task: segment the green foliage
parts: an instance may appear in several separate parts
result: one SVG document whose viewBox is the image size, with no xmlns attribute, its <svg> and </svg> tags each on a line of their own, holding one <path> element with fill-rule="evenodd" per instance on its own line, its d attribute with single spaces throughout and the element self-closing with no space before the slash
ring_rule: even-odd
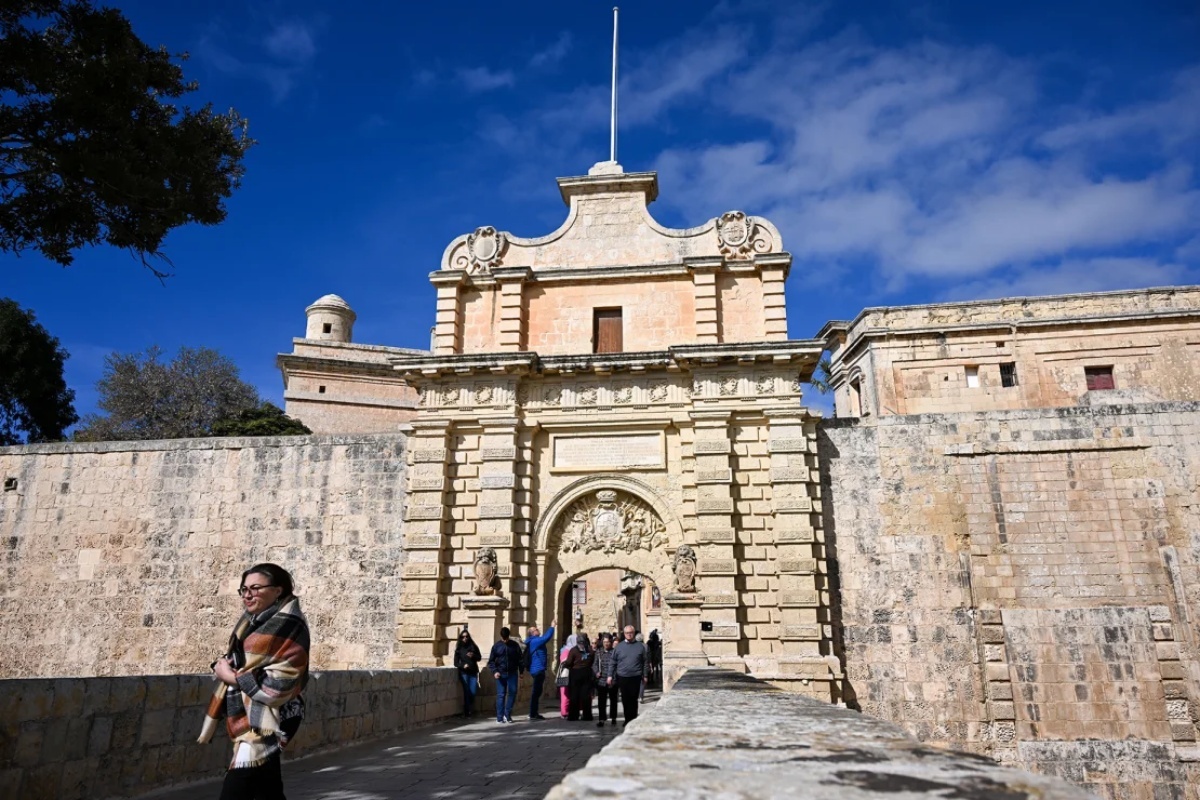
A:
<svg viewBox="0 0 1200 800">
<path fill-rule="evenodd" d="M 34 314 L 23 309 L 13 300 L 0 297 L 0 445 L 62 440 L 66 428 L 79 420 L 73 406 L 74 392 L 67 388 L 63 376 L 64 363 L 68 354 L 43 326 L 37 323 Z"/>
<path fill-rule="evenodd" d="M 212 426 L 212 436 L 273 436 L 306 435 L 313 433 L 303 423 L 288 416 L 276 405 L 265 401 L 257 407 L 243 411 L 233 417 L 221 419 Z"/>
<path fill-rule="evenodd" d="M 260 401 L 256 389 L 241 380 L 236 364 L 210 348 L 181 348 L 173 362 L 163 363 L 161 349 L 153 347 L 143 353 L 110 355 L 106 360 L 105 373 L 97 385 L 100 407 L 108 416 L 89 415 L 74 436 L 79 441 L 168 439 L 210 436 L 217 421 L 257 407 Z"/>
<path fill-rule="evenodd" d="M 246 134 L 246 121 L 234 110 L 217 114 L 209 104 L 197 110 L 173 102 L 195 88 L 164 47 L 153 48 L 140 40 L 119 10 L 92 7 L 88 0 L 5 0 L 0 5 L 0 252 L 37 251 L 63 266 L 72 263 L 75 249 L 102 243 L 128 249 L 160 278 L 166 276 L 147 259 L 164 259 L 160 246 L 170 230 L 190 222 L 212 225 L 225 220 L 224 201 L 241 182 L 244 152 L 254 143 Z"/>
<path fill-rule="evenodd" d="M 832 389 L 831 382 L 832 378 L 831 371 L 832 367 L 831 358 L 828 353 L 824 353 L 821 357 L 813 374 L 809 382 L 812 387 L 822 394 L 828 393 Z"/>
</svg>

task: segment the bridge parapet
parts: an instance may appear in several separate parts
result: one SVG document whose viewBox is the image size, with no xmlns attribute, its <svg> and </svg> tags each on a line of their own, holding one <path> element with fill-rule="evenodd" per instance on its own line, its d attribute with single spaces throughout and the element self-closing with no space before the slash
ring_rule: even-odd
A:
<svg viewBox="0 0 1200 800">
<path fill-rule="evenodd" d="M 942 798 L 1025 800 L 1075 800 L 1095 796 L 1058 779 L 1004 767 L 986 756 L 936 749 L 921 744 L 897 727 L 882 720 L 783 691 L 748 675 L 702 666 L 688 671 L 655 707 L 626 728 L 625 733 L 551 791 L 546 800 L 589 800 L 619 796 L 668 800 L 701 797 L 717 797 L 791 800 L 836 797 L 840 800 L 892 796 Z"/>
</svg>

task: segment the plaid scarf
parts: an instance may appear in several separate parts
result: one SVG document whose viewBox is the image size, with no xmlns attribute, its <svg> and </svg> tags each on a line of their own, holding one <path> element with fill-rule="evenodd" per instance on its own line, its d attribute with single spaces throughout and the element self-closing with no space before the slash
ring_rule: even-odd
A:
<svg viewBox="0 0 1200 800">
<path fill-rule="evenodd" d="M 309 631 L 297 598 L 293 596 L 256 617 L 244 613 L 231 635 L 229 654 L 237 671 L 237 692 L 222 682 L 218 685 L 208 705 L 199 743 L 207 743 L 213 736 L 221 719 L 225 720 L 226 730 L 235 744 L 230 769 L 260 766 L 279 752 L 299 723 L 294 719 L 303 707 L 300 695 L 307 682 L 308 670 Z"/>
</svg>

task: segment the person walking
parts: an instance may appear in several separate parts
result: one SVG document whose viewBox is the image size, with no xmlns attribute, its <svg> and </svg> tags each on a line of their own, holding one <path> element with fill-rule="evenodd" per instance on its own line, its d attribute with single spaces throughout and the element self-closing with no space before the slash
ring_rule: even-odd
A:
<svg viewBox="0 0 1200 800">
<path fill-rule="evenodd" d="M 663 654 L 662 642 L 657 629 L 652 630 L 646 643 L 650 665 L 651 681 L 661 688 L 662 684 L 662 652 Z"/>
<path fill-rule="evenodd" d="M 207 707 L 198 743 L 210 741 L 222 719 L 233 745 L 233 754 L 221 788 L 220 800 L 285 800 L 281 771 L 281 752 L 300 726 L 304 707 L 301 695 L 308 681 L 310 632 L 294 590 L 293 578 L 284 568 L 272 563 L 258 563 L 242 573 L 239 591 L 244 610 L 231 635 L 227 652 L 213 663 L 214 676 L 219 682 Z"/>
<path fill-rule="evenodd" d="M 528 671 L 533 681 L 530 703 L 529 720 L 536 720 L 545 719 L 539 712 L 539 705 L 545 682 L 548 659 L 547 644 L 554 636 L 557 619 L 554 619 L 545 634 L 541 634 L 537 626 L 532 626 L 527 630 L 526 645 L 526 652 L 528 660 Z"/>
<path fill-rule="evenodd" d="M 560 672 L 564 668 L 567 657 L 571 650 L 577 645 L 577 634 L 572 634 L 568 636 L 564 646 L 560 649 L 558 663 Z M 560 713 L 563 718 L 566 718 L 569 712 L 569 698 L 567 685 L 562 685 L 558 687 L 560 702 Z M 556 684 L 560 682 L 556 678 Z"/>
<path fill-rule="evenodd" d="M 636 632 L 633 626 L 625 626 L 624 631 L 624 640 L 614 648 L 614 652 L 606 681 L 610 687 L 615 687 L 620 691 L 624 717 L 623 726 L 636 719 L 638 712 L 639 691 L 648 679 L 649 662 L 645 646 L 641 643 L 634 640 Z"/>
<path fill-rule="evenodd" d="M 593 666 L 595 655 L 586 632 L 577 634 L 577 645 L 570 651 L 564 664 L 569 670 L 568 695 L 569 693 L 568 721 L 584 720 L 590 722 L 593 718 L 591 701 L 594 682 Z"/>
<path fill-rule="evenodd" d="M 454 655 L 454 665 L 457 669 L 463 693 L 463 718 L 468 718 L 474 716 L 474 704 L 478 689 L 479 663 L 482 657 L 479 648 L 474 642 L 468 630 L 464 627 L 459 636 Z"/>
<path fill-rule="evenodd" d="M 608 686 L 606 678 L 610 671 L 613 654 L 613 638 L 611 634 L 606 633 L 601 636 L 601 644 L 597 648 L 594 663 L 594 671 L 596 682 L 597 703 L 599 720 L 596 726 L 603 727 L 607 719 L 611 719 L 611 724 L 615 725 L 617 721 L 617 702 L 618 688 Z"/>
<path fill-rule="evenodd" d="M 639 692 L 638 696 L 639 700 L 639 704 L 644 700 L 645 690 L 648 683 L 648 679 L 652 669 L 650 665 L 649 651 L 647 647 L 647 680 L 644 680 L 639 687 Z M 636 632 L 634 638 L 635 642 L 639 643 L 645 646 L 644 638 L 641 632 Z"/>
<path fill-rule="evenodd" d="M 522 654 L 519 644 L 511 639 L 511 630 L 507 627 L 502 627 L 500 633 L 501 638 L 492 647 L 487 665 L 496 681 L 497 698 L 496 703 L 497 723 L 512 723 L 512 709 L 515 703 L 518 688 Z"/>
</svg>

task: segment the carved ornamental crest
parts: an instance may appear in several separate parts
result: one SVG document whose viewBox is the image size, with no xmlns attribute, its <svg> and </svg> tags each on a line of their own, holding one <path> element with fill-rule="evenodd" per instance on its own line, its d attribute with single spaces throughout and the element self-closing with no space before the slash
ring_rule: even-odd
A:
<svg viewBox="0 0 1200 800">
<path fill-rule="evenodd" d="M 649 550 L 665 545 L 667 539 L 665 525 L 655 512 L 643 501 L 630 495 L 612 490 L 602 490 L 577 501 L 563 514 L 557 526 L 557 535 L 562 552 L 586 552 L 601 551 L 611 554 L 619 550 L 630 553 L 640 549 Z"/>
<path fill-rule="evenodd" d="M 488 273 L 493 268 L 500 265 L 505 243 L 504 235 L 491 226 L 484 226 L 477 229 L 468 236 L 466 245 L 467 257 L 466 269 L 470 274 Z"/>
<path fill-rule="evenodd" d="M 770 246 L 769 242 L 760 236 L 755 236 L 758 232 L 754 219 L 743 212 L 734 210 L 723 214 L 716 220 L 716 226 L 721 254 L 731 260 L 749 260 L 754 253 L 766 252 Z"/>
</svg>

